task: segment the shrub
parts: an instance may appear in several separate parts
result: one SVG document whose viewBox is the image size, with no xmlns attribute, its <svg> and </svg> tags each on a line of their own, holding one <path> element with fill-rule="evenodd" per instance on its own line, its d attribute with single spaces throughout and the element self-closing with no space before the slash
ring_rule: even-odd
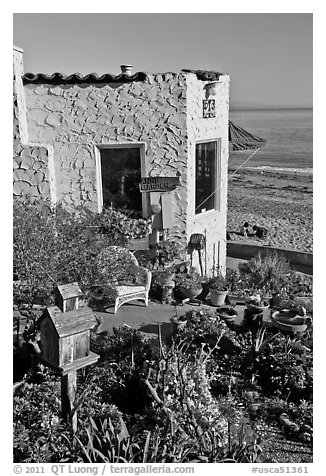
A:
<svg viewBox="0 0 326 476">
<path fill-rule="evenodd" d="M 103 276 L 97 258 L 101 250 L 110 245 L 126 245 L 130 239 L 143 234 L 147 226 L 147 221 L 131 219 L 122 213 L 113 209 L 104 210 L 102 214 L 97 214 L 87 210 L 78 209 L 73 212 L 58 206 L 53 210 L 44 204 L 24 205 L 15 201 L 14 206 L 14 303 L 19 306 L 26 303 L 31 306 L 38 296 L 48 297 L 56 285 L 77 281 L 84 292 L 99 281 L 107 284 L 107 275 Z"/>
<path fill-rule="evenodd" d="M 99 334 L 93 334 L 91 342 L 91 350 L 99 354 L 101 358 L 102 366 L 97 366 L 86 372 L 88 381 L 102 389 L 103 401 L 117 405 L 122 411 L 128 414 L 139 413 L 145 413 L 146 406 L 149 402 L 146 390 L 142 380 L 147 374 L 148 366 L 158 360 L 158 347 L 153 342 L 144 339 L 140 332 L 126 328 L 122 328 L 118 329 L 114 328 L 112 334 L 107 332 Z"/>
<path fill-rule="evenodd" d="M 262 257 L 260 254 L 256 257 L 248 261 L 239 264 L 239 270 L 240 276 L 249 288 L 255 288 L 269 292 L 272 292 L 282 288 L 287 281 L 287 276 L 290 270 L 288 261 L 283 257 L 281 257 L 275 253 L 270 253 Z"/>
<path fill-rule="evenodd" d="M 225 277 L 226 285 L 227 289 L 231 292 L 234 292 L 242 294 L 246 289 L 246 284 L 241 277 L 239 271 L 230 269 L 231 268 L 227 268 Z"/>
<path fill-rule="evenodd" d="M 57 378 L 50 372 L 41 367 L 39 377 L 41 381 L 40 383 L 29 382 L 27 378 L 14 395 L 13 407 L 14 413 L 14 431 L 13 440 L 14 462 L 36 463 L 43 462 L 56 462 L 75 457 L 73 450 L 69 442 L 72 438 L 72 433 L 69 428 L 60 421 L 60 389 Z"/>
<path fill-rule="evenodd" d="M 201 309 L 199 310 L 190 310 L 185 313 L 185 315 L 179 317 L 180 320 L 186 320 L 187 322 L 185 329 L 175 336 L 176 343 L 180 341 L 187 342 L 189 346 L 186 351 L 190 353 L 198 348 L 196 347 L 208 344 L 213 344 L 218 342 L 227 330 L 227 326 L 224 321 L 220 320 L 216 315 L 215 312 L 207 309 Z"/>
<path fill-rule="evenodd" d="M 267 395 L 274 394 L 291 401 L 298 402 L 302 399 L 312 401 L 312 390 L 313 378 L 312 371 L 313 359 L 311 350 L 304 345 L 300 344 L 300 340 L 292 339 L 280 334 L 271 341 L 269 347 L 263 350 L 260 357 L 256 362 L 255 368 L 257 375 L 257 381 Z"/>
<path fill-rule="evenodd" d="M 122 328 L 113 328 L 112 333 L 106 332 L 99 334 L 92 333 L 91 338 L 91 350 L 100 355 L 102 361 L 106 361 L 117 364 L 120 368 L 125 369 L 132 367 L 139 369 L 143 371 L 147 364 L 158 359 L 158 348 L 151 339 L 145 339 L 139 331 L 133 329 L 121 327 Z"/>
<path fill-rule="evenodd" d="M 157 243 L 154 248 L 156 252 L 157 260 L 158 267 L 163 269 L 172 265 L 175 260 L 182 258 L 183 252 L 181 244 L 178 240 L 167 239 Z"/>
</svg>

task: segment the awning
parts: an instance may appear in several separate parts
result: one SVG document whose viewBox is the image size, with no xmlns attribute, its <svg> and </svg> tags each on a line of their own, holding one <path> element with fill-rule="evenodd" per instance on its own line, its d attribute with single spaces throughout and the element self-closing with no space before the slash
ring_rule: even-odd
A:
<svg viewBox="0 0 326 476">
<path fill-rule="evenodd" d="M 266 139 L 256 136 L 250 133 L 244 129 L 234 124 L 233 122 L 229 121 L 229 143 L 231 151 L 239 151 L 257 149 L 261 147 L 266 144 Z"/>
</svg>

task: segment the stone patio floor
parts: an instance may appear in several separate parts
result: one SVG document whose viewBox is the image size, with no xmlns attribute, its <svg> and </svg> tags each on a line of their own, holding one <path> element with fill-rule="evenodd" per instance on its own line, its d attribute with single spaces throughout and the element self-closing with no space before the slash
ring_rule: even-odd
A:
<svg viewBox="0 0 326 476">
<path fill-rule="evenodd" d="M 118 310 L 116 314 L 113 313 L 113 307 L 108 308 L 103 312 L 94 311 L 101 322 L 97 329 L 97 333 L 108 331 L 126 325 L 132 328 L 148 334 L 158 335 L 158 326 L 161 325 L 161 329 L 162 337 L 168 336 L 170 332 L 170 318 L 173 316 L 182 316 L 189 310 L 209 309 L 213 311 L 217 308 L 203 303 L 201 306 L 186 304 L 182 306 L 180 305 L 176 306 L 150 301 L 147 309 L 142 302 L 134 301 L 123 305 Z M 239 263 L 245 261 L 239 259 L 227 257 L 226 267 L 236 270 Z M 245 309 L 245 305 L 236 305 L 235 310 L 239 313 L 234 323 L 240 324 L 243 319 L 243 314 Z M 264 311 L 263 321 L 267 326 L 270 322 L 270 308 Z"/>
<path fill-rule="evenodd" d="M 174 316 L 183 316 L 187 311 L 192 310 L 208 309 L 214 312 L 217 308 L 208 304 L 194 305 L 189 304 L 179 305 L 171 305 L 159 303 L 151 300 L 146 308 L 143 302 L 135 301 L 122 305 L 118 310 L 116 314 L 113 313 L 114 307 L 110 307 L 102 311 L 94 311 L 100 322 L 100 324 L 95 332 L 100 333 L 106 331 L 112 331 L 113 327 L 118 328 L 125 325 L 147 334 L 151 334 L 151 337 L 158 335 L 158 326 L 161 326 L 161 331 L 163 339 L 171 333 L 170 317 Z M 236 304 L 235 309 L 238 315 L 234 322 L 239 325 L 243 319 L 243 315 L 245 308 L 245 304 Z M 263 322 L 268 325 L 270 321 L 270 309 L 265 309 L 263 316 Z"/>
</svg>

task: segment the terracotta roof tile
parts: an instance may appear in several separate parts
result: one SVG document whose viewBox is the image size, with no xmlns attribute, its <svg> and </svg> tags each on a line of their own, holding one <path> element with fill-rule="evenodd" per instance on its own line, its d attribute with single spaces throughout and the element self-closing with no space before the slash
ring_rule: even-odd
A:
<svg viewBox="0 0 326 476">
<path fill-rule="evenodd" d="M 113 75 L 108 73 L 101 75 L 95 73 L 91 73 L 84 76 L 78 73 L 76 73 L 69 75 L 65 75 L 61 73 L 56 72 L 49 75 L 42 73 L 25 73 L 22 78 L 24 84 L 30 84 L 28 83 L 37 84 L 47 83 L 54 84 L 65 84 L 88 83 L 104 83 L 121 82 L 126 83 L 136 81 L 144 81 L 147 77 L 146 73 L 142 72 L 138 72 L 130 76 L 125 74 Z"/>
<path fill-rule="evenodd" d="M 57 72 L 52 74 L 36 73 L 25 73 L 22 78 L 24 84 L 40 84 L 44 83 L 55 84 L 65 84 L 98 83 L 106 83 L 119 82 L 128 83 L 136 81 L 145 81 L 147 77 L 147 73 L 143 72 L 138 72 L 130 76 L 122 73 L 118 75 L 114 75 L 107 73 L 99 76 L 97 73 L 91 73 L 86 75 L 82 75 L 78 73 L 67 75 Z M 187 73 L 194 73 L 200 81 L 217 81 L 223 73 L 212 71 L 189 69 L 182 69 L 182 72 Z"/>
</svg>

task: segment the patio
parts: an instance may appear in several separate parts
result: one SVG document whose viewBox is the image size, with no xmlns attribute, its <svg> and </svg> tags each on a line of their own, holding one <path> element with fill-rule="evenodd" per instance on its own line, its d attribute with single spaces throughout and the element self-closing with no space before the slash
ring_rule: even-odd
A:
<svg viewBox="0 0 326 476">
<path fill-rule="evenodd" d="M 170 318 L 173 316 L 181 316 L 190 310 L 208 309 L 213 311 L 217 308 L 208 304 L 194 305 L 187 303 L 183 305 L 176 305 L 162 304 L 151 300 L 146 308 L 142 302 L 134 301 L 123 305 L 114 315 L 114 306 L 107 308 L 104 313 L 96 311 L 96 316 L 100 319 L 100 324 L 96 331 L 98 333 L 110 331 L 114 328 L 121 327 L 125 325 L 151 335 L 151 337 L 158 335 L 158 326 L 161 326 L 162 337 L 165 338 L 169 336 L 171 332 Z M 246 305 L 238 303 L 235 308 L 238 314 L 234 324 L 240 324 L 243 319 L 243 316 Z M 263 310 L 263 323 L 268 326 L 270 322 L 270 309 Z"/>
</svg>

